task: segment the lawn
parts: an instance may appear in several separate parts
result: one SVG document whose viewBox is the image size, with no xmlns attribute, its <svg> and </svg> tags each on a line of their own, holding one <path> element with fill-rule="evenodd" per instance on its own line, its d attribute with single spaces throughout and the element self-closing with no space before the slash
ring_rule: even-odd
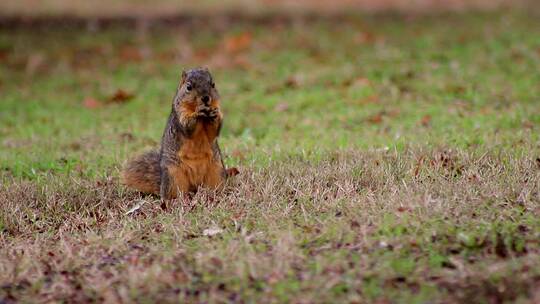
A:
<svg viewBox="0 0 540 304">
<path fill-rule="evenodd" d="M 0 27 L 0 302 L 119 302 L 162 302 L 367 303 L 540 302 L 540 17 L 513 10 L 504 12 L 448 14 L 434 16 L 364 15 L 215 18 L 203 17 L 180 23 L 81 25 Z M 135 193 L 121 186 L 118 179 L 120 165 L 129 157 L 158 145 L 182 69 L 208 65 L 221 94 L 225 120 L 220 141 L 226 165 L 238 167 L 241 173 L 220 193 L 201 190 L 188 202 L 160 203 L 157 197 Z"/>
</svg>

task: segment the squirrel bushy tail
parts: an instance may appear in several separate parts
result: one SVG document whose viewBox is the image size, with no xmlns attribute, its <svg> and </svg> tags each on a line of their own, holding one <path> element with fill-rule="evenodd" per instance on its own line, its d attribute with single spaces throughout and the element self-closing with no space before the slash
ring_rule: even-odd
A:
<svg viewBox="0 0 540 304">
<path fill-rule="evenodd" d="M 160 154 L 158 150 L 152 150 L 142 154 L 127 162 L 124 166 L 121 173 L 121 182 L 125 185 L 143 192 L 148 193 L 159 194 L 160 192 Z"/>
</svg>

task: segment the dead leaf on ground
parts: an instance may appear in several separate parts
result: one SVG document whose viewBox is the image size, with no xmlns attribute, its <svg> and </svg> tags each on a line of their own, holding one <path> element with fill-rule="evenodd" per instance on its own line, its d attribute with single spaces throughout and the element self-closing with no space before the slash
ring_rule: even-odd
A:
<svg viewBox="0 0 540 304">
<path fill-rule="evenodd" d="M 373 124 L 381 124 L 383 120 L 383 116 L 382 113 L 378 113 L 376 114 L 371 116 L 367 118 L 367 121 Z"/>
<path fill-rule="evenodd" d="M 240 172 L 236 167 L 233 167 L 226 169 L 227 175 L 228 176 L 230 177 L 238 175 Z"/>
<path fill-rule="evenodd" d="M 232 36 L 225 37 L 223 44 L 225 51 L 229 53 L 237 53 L 243 51 L 247 49 L 251 46 L 252 40 L 252 34 L 248 32 L 244 32 L 239 34 Z"/>
<path fill-rule="evenodd" d="M 133 62 L 139 62 L 143 60 L 145 56 L 144 52 L 142 49 L 132 46 L 125 46 L 120 49 L 120 53 L 119 56 L 122 61 Z"/>
<path fill-rule="evenodd" d="M 302 83 L 302 77 L 299 75 L 290 75 L 285 81 L 285 86 L 288 88 L 299 88 Z"/>
<path fill-rule="evenodd" d="M 94 109 L 98 108 L 102 106 L 102 103 L 94 98 L 90 97 L 88 97 L 83 100 L 83 107 L 87 108 L 88 109 Z"/>
<path fill-rule="evenodd" d="M 427 114 L 428 115 L 425 115 L 421 118 L 420 123 L 422 126 L 426 127 L 430 125 L 432 119 L 431 115 Z"/>
<path fill-rule="evenodd" d="M 125 90 L 119 89 L 108 99 L 109 104 L 110 103 L 124 103 L 130 100 L 134 97 L 134 94 L 126 92 Z"/>
<path fill-rule="evenodd" d="M 354 41 L 358 44 L 371 44 L 375 42 L 376 42 L 377 38 L 373 33 L 365 31 L 358 33 L 354 39 Z"/>
<path fill-rule="evenodd" d="M 404 212 L 409 211 L 409 208 L 401 206 L 397 208 L 397 211 L 400 212 Z"/>
</svg>

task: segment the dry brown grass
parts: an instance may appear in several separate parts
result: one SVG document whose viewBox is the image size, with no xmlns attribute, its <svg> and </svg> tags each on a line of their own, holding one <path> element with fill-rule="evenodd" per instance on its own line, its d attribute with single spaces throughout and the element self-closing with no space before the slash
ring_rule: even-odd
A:
<svg viewBox="0 0 540 304">
<path fill-rule="evenodd" d="M 420 299 L 438 302 L 538 300 L 540 283 L 540 166 L 534 155 L 514 155 L 492 149 L 488 152 L 439 149 L 409 148 L 404 151 L 346 151 L 325 153 L 322 157 L 301 154 L 275 159 L 266 167 L 245 167 L 226 192 L 215 195 L 201 190 L 190 202 L 162 204 L 152 198 L 126 192 L 118 184 L 115 169 L 98 181 L 60 176 L 45 176 L 41 182 L 16 181 L 3 174 L 0 196 L 0 297 L 3 301 L 132 302 L 187 300 L 191 302 L 279 302 L 413 301 Z M 135 214 L 125 215 L 127 211 L 141 199 L 148 201 Z M 210 227 L 224 230 L 216 235 L 206 237 L 203 232 Z"/>
</svg>

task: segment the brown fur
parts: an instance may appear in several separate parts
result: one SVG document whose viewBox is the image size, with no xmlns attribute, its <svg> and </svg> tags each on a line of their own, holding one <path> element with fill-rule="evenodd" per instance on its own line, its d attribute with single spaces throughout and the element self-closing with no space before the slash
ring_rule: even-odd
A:
<svg viewBox="0 0 540 304">
<path fill-rule="evenodd" d="M 195 191 L 200 186 L 205 186 L 212 189 L 217 189 L 224 181 L 224 169 L 220 159 L 215 158 L 212 145 L 217 136 L 217 126 L 215 122 L 206 122 L 202 121 L 197 123 L 192 137 L 186 140 L 177 154 L 180 160 L 179 165 L 170 165 L 167 168 L 171 177 L 171 197 L 175 198 L 179 195 L 178 191 L 186 193 Z M 127 186 L 138 190 L 145 193 L 159 194 L 160 190 L 159 179 L 160 175 L 159 164 L 159 151 L 151 151 L 137 157 L 126 164 L 121 175 L 121 182 Z"/>
<path fill-rule="evenodd" d="M 217 141 L 223 117 L 221 112 L 219 95 L 207 70 L 196 69 L 182 75 L 182 81 L 173 102 L 173 108 L 163 135 L 161 148 L 160 152 L 154 151 L 142 155 L 127 163 L 122 173 L 122 181 L 125 185 L 143 192 L 160 194 L 163 199 L 176 198 L 182 193 L 195 192 L 199 186 L 216 189 L 221 186 L 228 175 L 228 171 L 224 167 L 220 150 Z M 201 100 L 208 97 L 210 102 Z"/>
<path fill-rule="evenodd" d="M 154 151 L 149 151 L 125 163 L 124 167 L 121 173 L 120 179 L 122 184 L 146 193 L 159 194 L 160 188 L 159 179 L 160 181 L 159 155 L 159 151 L 153 150 Z"/>
<path fill-rule="evenodd" d="M 181 103 L 179 111 L 180 115 L 180 121 L 183 123 L 187 123 L 188 120 L 193 118 L 196 114 L 196 109 L 197 105 L 196 102 L 192 101 L 186 101 Z"/>
<path fill-rule="evenodd" d="M 172 178 L 173 189 L 178 189 L 183 192 L 192 192 L 199 186 L 205 186 L 211 188 L 218 188 L 223 182 L 223 168 L 220 160 L 215 158 L 212 148 L 212 144 L 217 136 L 217 127 L 214 122 L 198 122 L 196 126 L 192 137 L 185 140 L 181 148 L 178 152 L 178 156 L 180 160 L 179 166 L 171 166 L 167 167 Z M 177 191 L 173 191 L 173 196 L 177 196 Z"/>
</svg>

